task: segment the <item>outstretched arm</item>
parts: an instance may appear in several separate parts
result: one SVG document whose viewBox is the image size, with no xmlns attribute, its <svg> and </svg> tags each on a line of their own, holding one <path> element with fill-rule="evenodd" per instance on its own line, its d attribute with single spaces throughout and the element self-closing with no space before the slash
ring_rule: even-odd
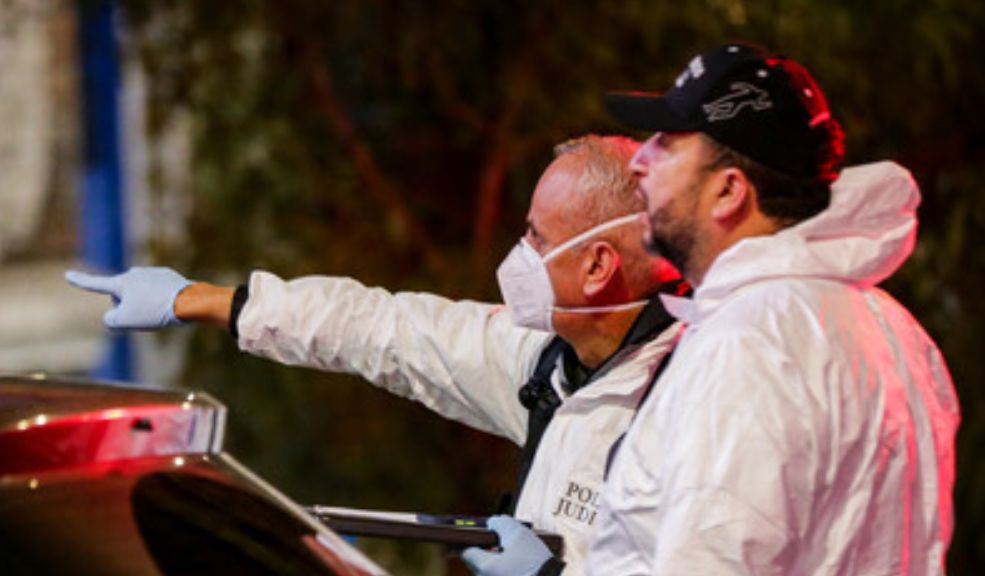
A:
<svg viewBox="0 0 985 576">
<path fill-rule="evenodd" d="M 180 292 L 174 300 L 174 314 L 182 321 L 189 321 L 206 323 L 226 328 L 229 328 L 231 309 L 235 288 L 215 285 L 196 281 Z"/>
<path fill-rule="evenodd" d="M 124 330 L 153 330 L 193 321 L 228 327 L 231 307 L 235 290 L 231 288 L 190 281 L 170 268 L 158 267 L 134 267 L 121 274 L 110 276 L 94 275 L 72 270 L 65 273 L 66 280 L 74 286 L 90 291 L 110 295 L 114 305 L 104 316 L 104 323 L 109 329 Z"/>
</svg>

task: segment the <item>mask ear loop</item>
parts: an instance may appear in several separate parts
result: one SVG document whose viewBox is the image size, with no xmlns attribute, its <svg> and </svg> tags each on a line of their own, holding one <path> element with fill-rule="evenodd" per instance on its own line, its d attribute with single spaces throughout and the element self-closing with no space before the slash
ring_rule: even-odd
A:
<svg viewBox="0 0 985 576">
<path fill-rule="evenodd" d="M 583 232 L 555 247 L 542 257 L 542 262 L 545 264 L 558 254 L 599 233 L 639 220 L 641 213 L 633 213 L 604 222 Z M 614 312 L 628 310 L 643 307 L 648 304 L 649 300 L 640 300 L 631 302 L 601 306 L 569 307 L 552 306 L 553 311 L 572 313 L 587 313 Z"/>
<path fill-rule="evenodd" d="M 586 313 L 584 314 L 607 312 L 615 312 L 644 307 L 649 303 L 649 300 L 638 300 L 636 301 L 609 305 L 599 306 L 567 307 L 553 306 L 551 310 L 566 313 Z"/>
<path fill-rule="evenodd" d="M 638 213 L 633 213 L 607 221 L 591 228 L 575 236 L 552 249 L 541 258 L 545 264 L 562 252 L 582 242 L 591 237 L 600 233 L 638 220 L 640 216 Z"/>
</svg>

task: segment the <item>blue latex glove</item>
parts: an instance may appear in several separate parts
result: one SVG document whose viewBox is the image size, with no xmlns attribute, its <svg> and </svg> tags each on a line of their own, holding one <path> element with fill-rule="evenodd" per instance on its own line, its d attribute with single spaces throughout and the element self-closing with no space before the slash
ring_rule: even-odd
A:
<svg viewBox="0 0 985 576">
<path fill-rule="evenodd" d="M 115 307 L 106 312 L 103 319 L 108 328 L 116 330 L 152 330 L 173 325 L 184 324 L 174 315 L 174 302 L 178 294 L 192 282 L 170 268 L 158 267 L 134 267 L 121 274 L 113 276 L 104 276 L 92 275 L 73 270 L 66 272 L 65 277 L 70 284 L 89 291 L 111 295 Z"/>
<path fill-rule="evenodd" d="M 492 552 L 474 547 L 466 549 L 462 554 L 462 558 L 473 572 L 480 576 L 534 576 L 552 556 L 545 544 L 528 528 L 510 516 L 492 516 L 487 522 L 487 526 L 498 534 L 502 552 Z"/>
</svg>

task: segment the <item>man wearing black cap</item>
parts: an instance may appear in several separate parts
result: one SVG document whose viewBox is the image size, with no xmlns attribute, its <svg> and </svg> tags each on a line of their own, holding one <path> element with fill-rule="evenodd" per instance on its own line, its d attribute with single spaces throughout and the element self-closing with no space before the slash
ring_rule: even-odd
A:
<svg viewBox="0 0 985 576">
<path fill-rule="evenodd" d="M 914 247 L 919 192 L 907 171 L 889 161 L 839 171 L 843 136 L 814 80 L 800 64 L 747 45 L 725 45 L 695 57 L 664 96 L 634 93 L 609 96 L 610 111 L 626 125 L 655 132 L 629 163 L 647 205 L 646 247 L 672 261 L 696 289 L 691 299 L 660 296 L 669 312 L 688 325 L 673 355 L 641 405 L 608 473 L 599 521 L 585 566 L 592 575 L 683 574 L 941 574 L 952 529 L 953 443 L 959 417 L 953 386 L 940 351 L 904 308 L 875 286 L 901 265 Z M 510 526 L 501 554 L 537 558 L 537 544 L 520 527 Z M 547 564 L 526 573 L 548 573 Z"/>
<path fill-rule="evenodd" d="M 689 325 L 672 359 L 640 409 L 615 461 L 604 496 L 603 517 L 589 554 L 589 574 L 941 574 L 952 527 L 953 443 L 959 417 L 953 386 L 940 351 L 906 310 L 876 286 L 902 264 L 915 244 L 918 192 L 908 172 L 888 162 L 846 170 L 833 188 L 842 154 L 842 135 L 817 84 L 800 64 L 747 45 L 725 45 L 694 58 L 665 95 L 615 94 L 607 101 L 613 114 L 627 125 L 656 132 L 630 161 L 649 214 L 646 246 L 672 261 L 696 288 L 692 299 L 664 299 L 669 311 Z M 876 187 L 863 185 L 871 177 L 883 181 Z"/>
</svg>

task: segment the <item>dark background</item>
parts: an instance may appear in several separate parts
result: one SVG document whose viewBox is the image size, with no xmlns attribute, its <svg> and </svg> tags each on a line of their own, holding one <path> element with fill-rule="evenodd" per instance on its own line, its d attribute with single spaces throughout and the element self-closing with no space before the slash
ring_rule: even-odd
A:
<svg viewBox="0 0 985 576">
<path fill-rule="evenodd" d="M 755 2 L 738 0 L 587 2 L 492 0 L 383 1 L 217 0 L 124 0 L 125 52 L 146 66 L 150 101 L 146 128 L 153 142 L 160 141 L 178 116 L 188 121 L 193 142 L 187 190 L 175 190 L 154 177 L 164 162 L 152 156 L 151 174 L 158 200 L 179 192 L 193 199 L 186 242 L 152 241 L 153 258 L 202 279 L 243 279 L 256 267 L 290 277 L 306 274 L 341 274 L 393 289 L 435 291 L 455 297 L 497 299 L 494 267 L 522 232 L 527 199 L 555 144 L 586 132 L 618 132 L 601 108 L 601 93 L 613 89 L 665 89 L 694 54 L 723 41 L 744 40 L 766 45 L 801 61 L 814 72 L 846 130 L 848 164 L 891 158 L 910 168 L 924 193 L 919 244 L 906 266 L 884 286 L 910 309 L 940 344 L 952 370 L 964 414 L 958 440 L 958 482 L 955 492 L 956 530 L 948 561 L 951 574 L 979 574 L 985 564 L 985 490 L 983 388 L 985 258 L 979 248 L 985 223 L 983 202 L 985 3 L 953 0 L 785 1 Z M 513 480 L 515 453 L 503 442 L 473 433 L 352 378 L 278 366 L 241 355 L 226 335 L 200 328 L 193 336 L 181 385 L 211 390 L 231 407 L 230 451 L 300 501 L 398 509 L 486 512 Z M 445 563 L 435 551 L 373 545 L 371 554 L 398 572 L 441 573 Z"/>
</svg>

